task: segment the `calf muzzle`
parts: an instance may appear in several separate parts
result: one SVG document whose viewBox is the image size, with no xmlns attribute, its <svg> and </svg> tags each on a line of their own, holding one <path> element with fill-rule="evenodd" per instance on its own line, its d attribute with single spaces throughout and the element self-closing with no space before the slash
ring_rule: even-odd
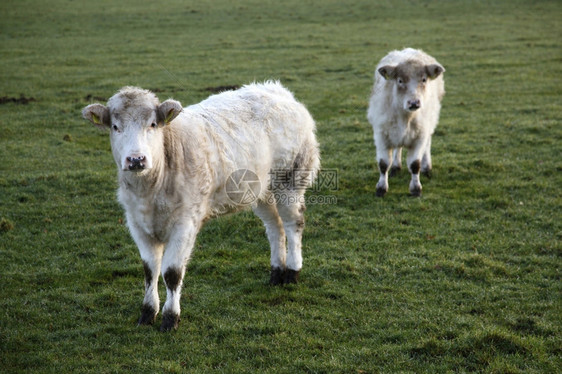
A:
<svg viewBox="0 0 562 374">
<path fill-rule="evenodd" d="M 144 170 L 146 166 L 146 157 L 144 156 L 139 156 L 135 157 L 126 157 L 128 170 L 133 171 L 137 171 Z"/>
<path fill-rule="evenodd" d="M 414 111 L 420 108 L 421 107 L 421 103 L 419 99 L 416 99 L 412 100 L 408 100 L 407 104 L 408 108 L 410 111 Z"/>
</svg>

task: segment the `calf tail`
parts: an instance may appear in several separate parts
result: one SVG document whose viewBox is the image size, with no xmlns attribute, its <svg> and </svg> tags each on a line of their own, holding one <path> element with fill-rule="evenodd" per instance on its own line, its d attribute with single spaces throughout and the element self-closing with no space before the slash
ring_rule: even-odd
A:
<svg viewBox="0 0 562 374">
<path fill-rule="evenodd" d="M 303 190 L 311 186 L 317 177 L 320 167 L 320 157 L 318 145 L 314 137 L 304 142 L 299 152 L 293 161 L 292 170 L 294 178 L 294 186 L 297 190 L 301 189 Z"/>
</svg>

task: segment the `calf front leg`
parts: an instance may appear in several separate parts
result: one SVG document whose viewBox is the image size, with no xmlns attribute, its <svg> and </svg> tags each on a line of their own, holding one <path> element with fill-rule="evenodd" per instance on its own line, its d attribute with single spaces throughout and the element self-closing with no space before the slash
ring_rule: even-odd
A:
<svg viewBox="0 0 562 374">
<path fill-rule="evenodd" d="M 304 217 L 305 206 L 304 203 L 304 192 L 287 191 L 287 202 L 280 201 L 277 206 L 279 214 L 283 221 L 284 230 L 287 237 L 287 244 L 288 250 L 286 262 L 286 268 L 283 281 L 284 284 L 297 283 L 299 274 L 302 267 L 302 237 L 305 224 Z"/>
<path fill-rule="evenodd" d="M 138 321 L 138 325 L 149 325 L 153 323 L 159 310 L 158 281 L 162 259 L 163 245 L 148 236 L 136 226 L 133 219 L 128 218 L 129 228 L 133 238 L 139 250 L 143 264 L 145 280 L 145 294 L 141 311 L 141 315 Z"/>
<path fill-rule="evenodd" d="M 166 246 L 162 262 L 162 274 L 166 287 L 167 297 L 162 312 L 162 323 L 159 331 L 167 331 L 178 328 L 181 310 L 180 305 L 181 291 L 187 263 L 191 254 L 197 233 L 197 225 L 191 222 L 183 224 L 174 229 L 169 241 Z"/>
<path fill-rule="evenodd" d="M 285 243 L 286 239 L 283 224 L 277 210 L 276 205 L 272 204 L 265 202 L 259 202 L 254 209 L 254 212 L 264 223 L 271 250 L 271 266 L 270 285 L 278 285 L 283 283 L 286 264 L 286 250 Z"/>
<path fill-rule="evenodd" d="M 152 325 L 159 310 L 158 281 L 161 263 L 161 249 L 160 252 L 160 256 L 149 255 L 141 256 L 143 259 L 143 264 L 145 276 L 145 296 L 143 302 L 141 313 L 141 316 L 138 321 L 138 325 Z"/>
<path fill-rule="evenodd" d="M 377 160 L 380 174 L 378 182 L 376 186 L 376 196 L 381 197 L 385 195 L 388 190 L 388 174 L 390 165 L 392 161 L 392 149 L 387 149 L 385 145 L 381 142 L 383 144 L 377 144 L 376 152 L 377 156 Z"/>
<path fill-rule="evenodd" d="M 422 188 L 420 181 L 421 158 L 422 158 L 426 143 L 427 139 L 423 139 L 420 141 L 411 148 L 408 151 L 407 161 L 409 170 L 411 174 L 411 179 L 409 187 L 410 193 L 413 196 L 417 197 L 421 196 Z"/>
</svg>

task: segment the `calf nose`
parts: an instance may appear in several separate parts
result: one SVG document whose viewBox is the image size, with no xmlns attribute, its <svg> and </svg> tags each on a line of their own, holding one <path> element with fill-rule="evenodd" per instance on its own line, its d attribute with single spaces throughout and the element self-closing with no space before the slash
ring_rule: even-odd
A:
<svg viewBox="0 0 562 374">
<path fill-rule="evenodd" d="M 419 99 L 416 99 L 412 100 L 408 100 L 407 102 L 408 108 L 410 111 L 414 111 L 420 108 L 421 104 L 420 100 Z"/>
<path fill-rule="evenodd" d="M 128 169 L 132 171 L 139 170 L 143 170 L 145 167 L 145 163 L 146 157 L 144 156 L 139 156 L 133 157 L 135 156 L 130 156 L 126 158 L 128 167 Z"/>
</svg>

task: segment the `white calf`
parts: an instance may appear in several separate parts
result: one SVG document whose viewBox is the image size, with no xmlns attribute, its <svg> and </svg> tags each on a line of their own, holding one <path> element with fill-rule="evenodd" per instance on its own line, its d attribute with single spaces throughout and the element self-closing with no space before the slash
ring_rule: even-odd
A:
<svg viewBox="0 0 562 374">
<path fill-rule="evenodd" d="M 403 147 L 408 148 L 407 164 L 412 177 L 409 188 L 412 195 L 420 197 L 422 188 L 419 178 L 420 171 L 429 174 L 432 168 L 431 157 L 431 137 L 438 122 L 442 99 L 444 95 L 444 83 L 442 74 L 445 70 L 434 58 L 419 50 L 408 48 L 401 51 L 392 51 L 380 61 L 375 72 L 375 81 L 367 115 L 369 121 L 373 127 L 377 161 L 380 172 L 380 178 L 376 187 L 376 196 L 383 196 L 388 190 L 388 172 L 391 165 L 391 176 L 401 169 L 401 152 Z"/>
<path fill-rule="evenodd" d="M 152 324 L 159 310 L 158 279 L 161 271 L 167 290 L 161 330 L 177 329 L 180 313 L 180 294 L 186 267 L 198 232 L 207 218 L 238 210 L 250 204 L 264 223 L 271 248 L 271 284 L 295 283 L 302 266 L 301 241 L 304 224 L 304 193 L 314 180 L 319 168 L 319 152 L 315 134 L 315 123 L 306 108 L 294 99 L 293 95 L 279 83 L 269 82 L 264 84 L 251 84 L 240 89 L 215 95 L 198 104 L 183 108 L 179 102 L 170 99 L 160 103 L 152 92 L 138 88 L 126 87 L 109 99 L 107 105 L 93 104 L 83 109 L 83 116 L 99 127 L 109 128 L 112 151 L 118 168 L 119 182 L 118 198 L 125 210 L 128 227 L 138 247 L 144 264 L 146 292 L 139 324 Z"/>
</svg>

